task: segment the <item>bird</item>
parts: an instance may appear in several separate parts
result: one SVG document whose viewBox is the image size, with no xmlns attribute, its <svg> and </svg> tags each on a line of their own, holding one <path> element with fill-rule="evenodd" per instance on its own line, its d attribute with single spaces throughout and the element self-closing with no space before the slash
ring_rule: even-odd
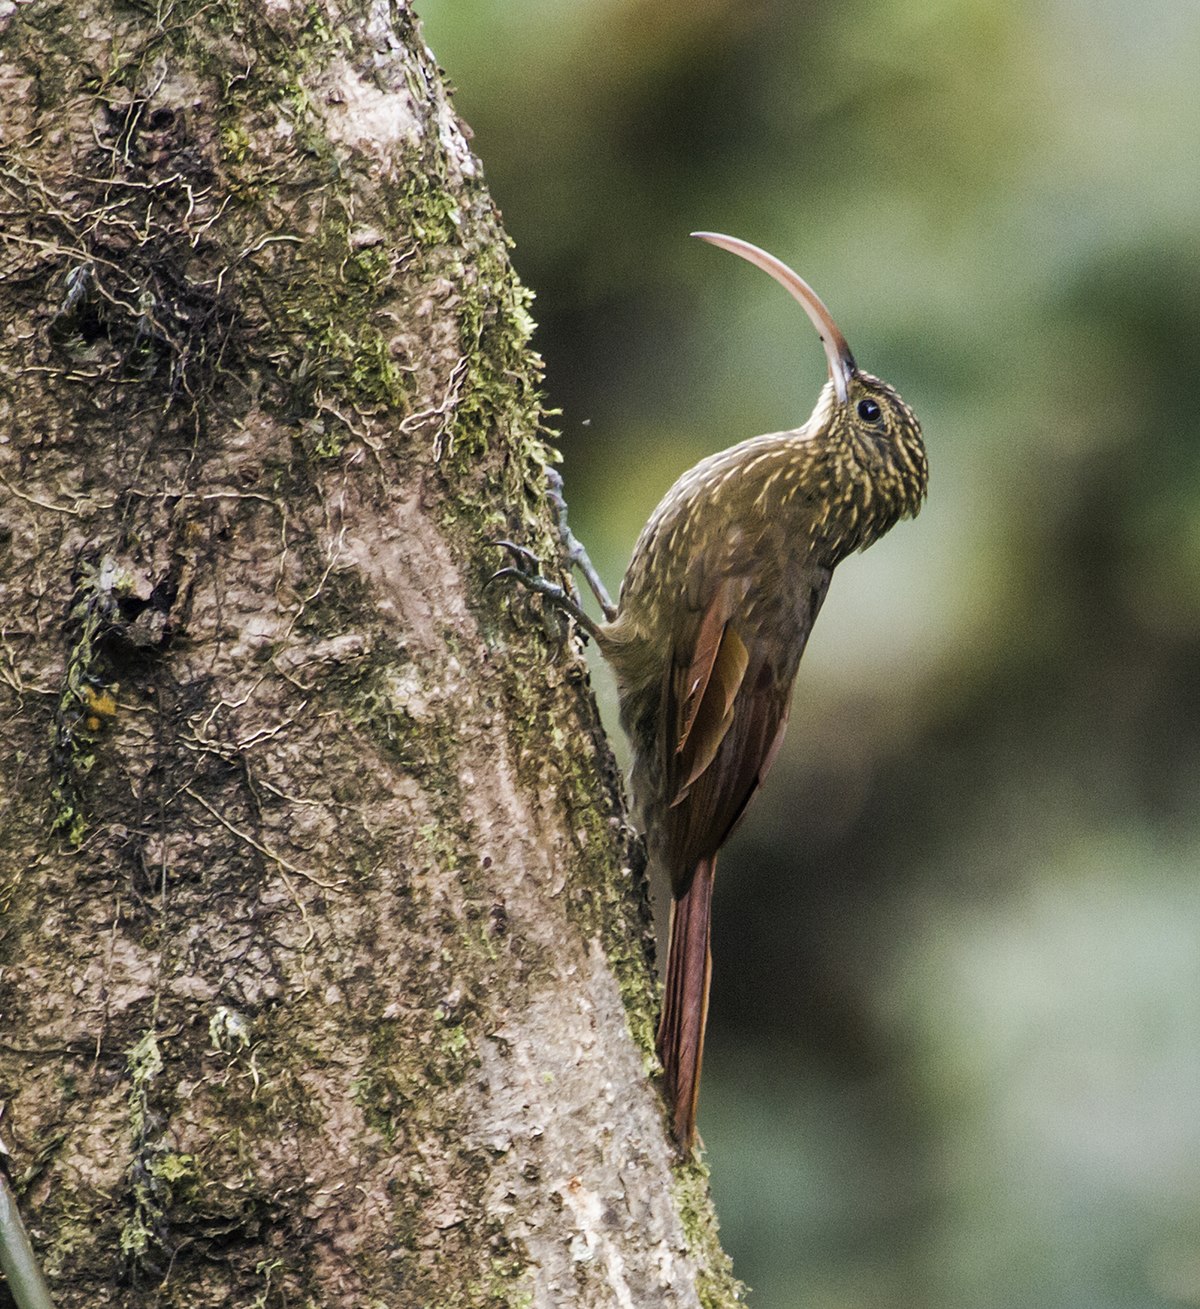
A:
<svg viewBox="0 0 1200 1309">
<path fill-rule="evenodd" d="M 512 541 L 499 541 L 514 561 L 493 576 L 512 576 L 568 612 L 596 644 L 615 674 L 622 726 L 632 745 L 631 788 L 651 864 L 665 871 L 671 885 L 672 905 L 662 1008 L 656 1040 L 671 1131 L 684 1154 L 694 1149 L 701 1068 L 710 989 L 712 896 L 718 853 L 738 825 L 771 768 L 784 737 L 797 668 L 837 564 L 855 551 L 867 548 L 901 519 L 917 515 L 927 492 L 928 462 L 919 422 L 894 387 L 860 369 L 831 314 L 811 287 L 785 263 L 748 241 L 710 231 L 691 235 L 748 260 L 783 285 L 802 306 L 823 342 L 829 375 L 807 422 L 795 429 L 753 437 L 700 461 L 670 487 L 639 535 L 615 605 L 568 522 L 560 475 L 551 469 L 550 487 L 567 561 L 584 575 L 605 617 L 597 623 L 583 608 L 573 582 L 569 591 L 542 575 L 535 555 Z"/>
</svg>

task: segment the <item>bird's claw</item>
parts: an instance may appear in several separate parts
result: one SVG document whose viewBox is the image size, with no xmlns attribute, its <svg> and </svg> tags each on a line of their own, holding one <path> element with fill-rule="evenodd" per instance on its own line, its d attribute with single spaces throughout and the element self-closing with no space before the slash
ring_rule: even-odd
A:
<svg viewBox="0 0 1200 1309">
<path fill-rule="evenodd" d="M 497 539 L 487 542 L 490 546 L 504 549 L 519 559 L 529 565 L 530 571 L 537 575 L 541 570 L 541 560 L 537 555 L 526 547 L 507 539 Z"/>
<path fill-rule="evenodd" d="M 529 586 L 535 580 L 544 581 L 541 574 L 541 560 L 534 552 L 519 544 L 507 539 L 496 539 L 488 542 L 489 546 L 505 550 L 512 556 L 513 562 L 492 574 L 485 585 L 489 586 L 500 578 L 513 578 Z"/>
<path fill-rule="evenodd" d="M 485 585 L 489 586 L 500 579 L 511 579 L 518 582 L 530 591 L 542 595 L 577 622 L 588 635 L 596 635 L 596 625 L 582 609 L 578 601 L 563 587 L 551 581 L 541 573 L 541 559 L 526 547 L 507 539 L 498 539 L 488 542 L 491 546 L 506 550 L 512 558 L 513 562 L 498 570 L 489 577 Z"/>
<path fill-rule="evenodd" d="M 506 566 L 491 574 L 487 579 L 484 585 L 487 587 L 503 578 L 512 577 L 524 578 L 526 575 L 514 566 Z"/>
</svg>

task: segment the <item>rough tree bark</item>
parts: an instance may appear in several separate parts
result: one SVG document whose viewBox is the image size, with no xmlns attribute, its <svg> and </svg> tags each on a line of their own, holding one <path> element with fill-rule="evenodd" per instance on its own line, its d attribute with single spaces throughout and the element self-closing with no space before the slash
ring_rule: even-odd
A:
<svg viewBox="0 0 1200 1309">
<path fill-rule="evenodd" d="M 526 599 L 483 584 L 498 560 L 487 539 L 509 533 L 552 555 L 532 327 L 498 218 L 412 14 L 399 0 L 0 1 L 0 334 L 0 680 L 2 777 L 0 1127 L 34 1240 L 61 1305 L 263 1306 L 728 1305 L 737 1293 L 716 1239 L 701 1169 L 674 1166 L 651 1074 L 654 996 L 641 874 L 578 649 Z"/>
</svg>

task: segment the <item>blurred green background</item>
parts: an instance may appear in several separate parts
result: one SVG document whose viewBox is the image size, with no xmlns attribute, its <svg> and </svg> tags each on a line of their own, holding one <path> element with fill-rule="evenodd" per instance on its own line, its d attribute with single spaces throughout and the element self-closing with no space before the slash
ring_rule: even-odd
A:
<svg viewBox="0 0 1200 1309">
<path fill-rule="evenodd" d="M 1200 323 L 1200 7 L 1191 0 L 996 5 L 978 0 L 809 0 L 423 0 L 426 36 L 451 78 L 536 302 L 550 403 L 559 405 L 572 522 L 615 589 L 640 526 L 676 475 L 713 449 L 806 419 L 825 373 L 821 347 L 799 308 L 760 271 L 685 236 L 693 227 L 727 231 L 768 247 L 808 278 L 833 310 L 861 364 L 895 383 L 923 420 L 933 472 L 927 510 L 839 572 L 802 665 L 788 745 L 717 878 L 713 1009 L 700 1119 L 726 1244 L 759 1309 L 1127 1309 L 1200 1304 L 1200 446 L 1196 354 Z"/>
</svg>

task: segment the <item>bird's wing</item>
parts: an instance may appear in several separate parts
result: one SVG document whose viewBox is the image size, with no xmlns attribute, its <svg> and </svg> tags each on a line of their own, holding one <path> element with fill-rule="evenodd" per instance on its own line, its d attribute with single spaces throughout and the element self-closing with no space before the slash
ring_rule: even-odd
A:
<svg viewBox="0 0 1200 1309">
<path fill-rule="evenodd" d="M 676 897 L 686 890 L 698 861 L 715 853 L 731 834 L 778 754 L 787 724 L 794 662 L 786 670 L 748 640 L 742 600 L 746 588 L 727 584 L 719 588 L 702 612 L 691 639 L 680 643 L 666 674 L 664 722 L 674 729 L 664 734 L 665 849 Z M 826 592 L 827 573 L 814 588 L 794 639 L 792 653 L 797 659 Z"/>
<path fill-rule="evenodd" d="M 729 621 L 727 587 L 713 599 L 701 617 L 693 646 L 671 662 L 668 690 L 669 710 L 666 721 L 674 726 L 667 744 L 670 754 L 666 768 L 668 805 L 674 806 L 681 801 L 697 778 L 707 769 L 732 723 L 733 704 L 742 684 L 749 658 L 746 646 Z"/>
</svg>

